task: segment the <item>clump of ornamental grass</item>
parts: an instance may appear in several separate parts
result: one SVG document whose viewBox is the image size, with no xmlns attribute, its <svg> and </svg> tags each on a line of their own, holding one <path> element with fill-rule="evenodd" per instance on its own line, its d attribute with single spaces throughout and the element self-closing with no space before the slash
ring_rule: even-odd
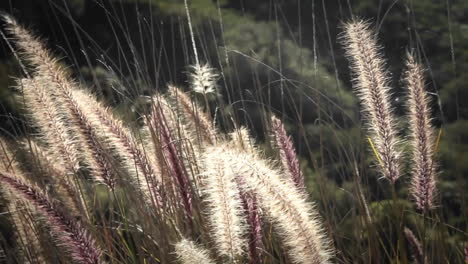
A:
<svg viewBox="0 0 468 264">
<path fill-rule="evenodd" d="M 345 25 L 344 38 L 344 43 L 354 76 L 354 85 L 364 112 L 365 121 L 367 121 L 370 134 L 369 142 L 382 171 L 383 176 L 393 183 L 398 179 L 401 173 L 401 152 L 396 127 L 396 118 L 392 112 L 391 99 L 391 89 L 383 57 L 379 52 L 380 48 L 376 42 L 377 38 L 370 28 L 369 24 L 362 21 L 355 21 Z M 410 192 L 419 210 L 425 212 L 435 207 L 434 202 L 436 191 L 436 183 L 435 179 L 436 167 L 434 156 L 436 145 L 430 114 L 429 97 L 425 90 L 424 75 L 422 67 L 416 60 L 412 54 L 408 54 L 406 64 L 407 69 L 404 75 L 407 90 L 407 102 L 409 126 L 409 143 L 412 149 L 411 156 L 411 181 Z"/>
<path fill-rule="evenodd" d="M 330 263 L 333 251 L 314 206 L 307 200 L 297 158 L 291 142 L 280 122 L 275 119 L 273 129 L 285 168 L 281 170 L 275 167 L 263 156 L 246 128 L 240 128 L 226 136 L 217 129 L 211 119 L 190 95 L 179 88 L 170 85 L 168 94 L 156 94 L 150 98 L 150 106 L 142 127 L 130 129 L 108 108 L 80 84 L 74 81 L 40 40 L 9 16 L 4 16 L 11 39 L 4 35 L 13 52 L 20 60 L 24 77 L 19 79 L 16 89 L 23 94 L 17 99 L 23 102 L 30 126 L 35 132 L 27 139 L 20 139 L 13 146 L 36 162 L 35 166 L 23 168 L 2 142 L 0 181 L 10 205 L 14 206 L 20 202 L 27 204 L 34 215 L 40 215 L 47 229 L 42 229 L 31 220 L 21 222 L 15 213 L 10 214 L 18 230 L 18 239 L 25 239 L 29 233 L 38 234 L 32 243 L 23 243 L 17 258 L 49 262 L 58 259 L 80 263 L 179 262 L 186 263 L 266 263 L 289 258 L 294 263 Z M 217 75 L 210 66 L 197 66 L 191 76 L 192 92 L 206 94 L 216 90 Z M 279 239 L 268 241 L 273 235 L 262 228 L 265 224 L 271 226 Z M 48 245 L 43 239 L 45 230 L 50 230 L 52 235 Z M 64 249 L 64 252 L 47 249 L 52 245 Z M 30 226 L 20 226 L 24 222 Z"/>
<path fill-rule="evenodd" d="M 306 201 L 305 194 L 298 190 L 290 179 L 286 179 L 266 161 L 260 158 L 256 153 L 229 148 L 229 145 L 220 145 L 207 150 L 205 158 L 207 165 L 214 168 L 224 168 L 225 172 L 242 179 L 242 185 L 238 186 L 242 189 L 250 191 L 255 194 L 258 200 L 259 207 L 263 209 L 268 218 L 272 223 L 282 241 L 285 245 L 293 262 L 296 263 L 329 263 L 332 255 L 328 240 L 322 230 L 321 225 L 314 207 Z"/>
<path fill-rule="evenodd" d="M 392 112 L 391 99 L 391 89 L 383 57 L 379 52 L 376 35 L 370 28 L 370 24 L 356 20 L 345 25 L 344 43 L 354 76 L 354 84 L 357 94 L 360 99 L 364 114 L 364 119 L 369 129 L 369 142 L 383 174 L 393 185 L 393 198 L 395 202 L 397 198 L 394 184 L 399 177 L 404 174 L 401 164 L 402 151 L 399 149 L 402 144 L 398 138 L 399 131 L 396 130 L 396 117 Z M 422 66 L 413 54 L 408 53 L 406 60 L 406 70 L 403 75 L 407 95 L 406 99 L 408 127 L 408 139 L 406 143 L 410 146 L 409 160 L 410 176 L 409 192 L 418 210 L 424 219 L 431 209 L 435 209 L 436 185 L 436 166 L 435 155 L 439 138 L 434 137 L 434 130 L 432 123 L 429 95 L 425 90 L 424 71 Z M 409 245 L 412 258 L 417 263 L 427 263 L 426 253 L 428 245 L 420 242 L 409 228 L 400 229 L 405 225 L 404 209 L 397 205 L 393 209 L 400 215 L 394 221 L 394 225 L 398 232 L 396 251 L 406 254 L 401 242 L 401 237 L 405 236 Z M 422 232 L 426 240 L 426 226 Z"/>
<path fill-rule="evenodd" d="M 190 91 L 169 84 L 167 93 L 157 93 L 149 97 L 149 109 L 140 117 L 145 122 L 139 127 L 128 126 L 85 87 L 74 80 L 41 41 L 9 16 L 3 16 L 8 34 L 3 36 L 20 62 L 23 74 L 14 88 L 22 95 L 18 98 L 23 104 L 31 133 L 25 138 L 18 138 L 10 142 L 0 139 L 0 185 L 18 245 L 18 262 L 129 263 L 331 263 L 342 254 L 325 230 L 333 230 L 331 221 L 324 223 L 317 207 L 309 199 L 303 174 L 293 141 L 288 135 L 282 121 L 274 116 L 270 117 L 272 145 L 279 157 L 278 162 L 269 158 L 245 127 L 233 123 L 234 130 L 226 133 L 216 126 L 209 114 L 207 95 L 217 92 L 218 73 L 210 65 L 199 63 L 192 31 L 192 44 L 197 62 L 189 75 Z M 395 186 L 395 182 L 404 174 L 395 116 L 392 110 L 389 79 L 376 37 L 367 23 L 355 21 L 345 25 L 344 39 L 354 78 L 354 86 L 360 100 L 369 135 L 368 139 L 382 175 Z M 423 216 L 435 206 L 435 137 L 431 124 L 429 98 L 425 91 L 422 67 L 412 55 L 408 55 L 405 81 L 408 94 L 409 143 L 411 147 L 411 176 L 410 193 Z M 406 247 L 416 263 L 427 263 L 427 247 L 407 227 L 403 217 L 398 216 L 393 226 L 400 235 L 394 251 L 386 254 L 404 255 Z M 371 236 L 378 228 L 373 222 L 375 218 L 366 209 L 369 231 L 359 237 Z M 27 166 L 20 161 L 21 154 L 34 164 Z M 196 94 L 203 94 L 205 102 L 194 100 Z M 399 216 L 406 212 L 395 206 Z"/>
</svg>

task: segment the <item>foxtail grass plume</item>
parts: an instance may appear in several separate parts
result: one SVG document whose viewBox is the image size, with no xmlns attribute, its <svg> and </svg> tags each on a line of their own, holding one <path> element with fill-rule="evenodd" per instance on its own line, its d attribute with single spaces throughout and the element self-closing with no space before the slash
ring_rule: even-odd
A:
<svg viewBox="0 0 468 264">
<path fill-rule="evenodd" d="M 113 189 L 115 182 L 115 173 L 102 141 L 99 140 L 97 133 L 89 121 L 89 117 L 84 114 L 83 107 L 78 100 L 74 97 L 73 92 L 77 88 L 77 84 L 70 80 L 65 70 L 57 62 L 45 47 L 41 40 L 35 37 L 27 30 L 21 26 L 12 18 L 7 15 L 2 16 L 7 24 L 7 30 L 16 37 L 15 43 L 21 52 L 24 58 L 34 67 L 35 73 L 33 80 L 40 81 L 45 95 L 54 98 L 53 107 L 60 107 L 66 111 L 66 117 L 71 129 L 76 133 L 84 153 L 83 157 L 85 157 L 87 163 L 90 167 L 93 176 L 99 181 Z"/>
<path fill-rule="evenodd" d="M 149 116 L 149 128 L 152 134 L 158 137 L 158 139 L 163 149 L 163 154 L 170 172 L 179 191 L 186 214 L 189 220 L 192 216 L 193 205 L 192 202 L 192 191 L 186 168 L 179 150 L 176 145 L 176 141 L 174 140 L 166 118 L 166 114 L 163 110 L 162 104 L 166 104 L 161 99 L 154 98 L 151 112 Z"/>
<path fill-rule="evenodd" d="M 240 188 L 239 191 L 242 204 L 249 231 L 248 239 L 249 238 L 248 246 L 249 254 L 249 263 L 259 263 L 262 256 L 262 219 L 260 209 L 258 206 L 258 202 L 255 194 L 251 191 Z M 249 130 L 245 127 L 240 127 L 229 134 L 230 138 L 229 145 L 230 148 L 234 148 L 243 151 L 255 153 L 258 150 L 254 144 L 254 140 L 251 136 Z M 244 175 L 236 175 L 235 179 L 238 185 L 241 186 L 245 183 Z"/>
<path fill-rule="evenodd" d="M 411 164 L 412 173 L 411 182 L 411 187 L 410 191 L 415 201 L 417 208 L 422 211 L 426 212 L 434 207 L 434 201 L 436 190 L 434 154 L 435 144 L 434 130 L 431 124 L 429 98 L 425 89 L 423 69 L 416 61 L 412 54 L 408 54 L 407 63 L 407 69 L 405 75 L 406 86 L 408 90 L 408 100 L 407 105 L 409 114 L 408 115 L 410 134 L 410 143 L 412 147 Z"/>
<path fill-rule="evenodd" d="M 211 261 L 208 251 L 195 244 L 194 242 L 187 239 L 183 239 L 175 244 L 175 253 L 177 257 L 181 264 L 216 264 L 212 259 Z"/>
<path fill-rule="evenodd" d="M 298 190 L 292 181 L 287 180 L 275 169 L 271 167 L 269 163 L 259 158 L 256 153 L 248 152 L 222 145 L 218 145 L 207 149 L 205 155 L 205 160 L 213 165 L 214 168 L 221 168 L 225 173 L 243 177 L 244 182 L 241 188 L 252 192 L 257 197 L 259 206 L 273 225 L 281 240 L 284 244 L 293 263 L 306 263 L 319 264 L 330 263 L 332 252 L 329 242 L 324 233 L 313 205 L 306 201 L 305 194 Z"/>
<path fill-rule="evenodd" d="M 123 162 L 123 164 L 130 176 L 132 183 L 139 185 L 147 201 L 156 205 L 160 206 L 162 202 L 160 196 L 160 184 L 157 177 L 159 171 L 158 167 L 151 163 L 142 146 L 137 141 L 129 129 L 123 125 L 121 121 L 114 116 L 108 109 L 87 92 L 83 90 L 73 90 L 73 95 L 81 105 L 83 110 L 89 121 L 101 137 L 105 139 L 112 148 L 115 153 Z"/>
<path fill-rule="evenodd" d="M 2 187 L 6 186 L 13 192 L 21 196 L 25 199 L 33 204 L 39 212 L 45 216 L 57 240 L 58 244 L 62 246 L 68 250 L 72 259 L 78 263 L 89 264 L 95 264 L 100 263 L 101 251 L 96 247 L 95 242 L 89 235 L 85 229 L 81 227 L 79 223 L 63 214 L 59 208 L 47 197 L 35 188 L 29 185 L 9 174 L 0 172 L 0 180 L 2 183 Z"/>
<path fill-rule="evenodd" d="M 231 147 L 250 152 L 255 152 L 257 151 L 253 137 L 252 137 L 248 128 L 242 126 L 242 127 L 235 129 L 233 132 L 229 133 L 230 141 L 229 143 Z"/>
<path fill-rule="evenodd" d="M 35 261 L 38 263 L 44 263 L 46 258 L 43 253 L 43 248 L 41 242 L 38 237 L 37 230 L 35 230 L 37 225 L 34 221 L 33 208 L 17 195 L 14 191 L 7 188 L 2 188 L 2 196 L 7 202 L 5 208 L 8 208 L 8 213 L 14 225 L 15 238 L 19 246 L 18 257 L 23 259 L 24 261 L 28 260 Z M 14 175 L 15 178 L 24 181 L 26 178 L 19 165 L 15 159 L 9 143 L 0 138 L 0 173 L 7 173 L 10 175 Z"/>
<path fill-rule="evenodd" d="M 188 123 L 192 126 L 192 131 L 196 132 L 206 143 L 213 144 L 216 140 L 217 132 L 209 116 L 199 107 L 196 104 L 189 96 L 178 88 L 174 86 L 170 85 L 169 88 L 169 92 L 171 96 L 176 102 L 178 107 L 180 107 L 182 111 L 187 118 Z"/>
<path fill-rule="evenodd" d="M 283 124 L 279 119 L 272 115 L 271 122 L 271 129 L 273 134 L 274 140 L 274 144 L 279 151 L 281 160 L 283 167 L 287 172 L 297 187 L 304 188 L 304 179 L 301 171 L 300 166 L 293 143 L 290 138 L 287 134 Z"/>
<path fill-rule="evenodd" d="M 409 228 L 405 227 L 403 231 L 406 238 L 410 246 L 411 251 L 410 252 L 416 264 L 426 264 L 428 260 L 424 257 L 423 250 L 421 243 L 416 237 L 412 231 Z"/>
<path fill-rule="evenodd" d="M 253 264 L 258 263 L 261 261 L 263 247 L 262 242 L 262 218 L 260 210 L 258 206 L 258 202 L 255 194 L 249 191 L 240 190 L 240 195 L 247 222 L 249 229 L 248 235 L 249 239 L 248 243 L 249 257 L 249 263 Z M 242 185 L 243 183 L 242 177 L 237 177 L 238 182 L 240 182 L 239 185 Z"/>
<path fill-rule="evenodd" d="M 393 183 L 400 177 L 400 152 L 398 144 L 397 133 L 395 128 L 396 120 L 392 112 L 390 101 L 391 91 L 388 74 L 385 68 L 385 62 L 380 53 L 376 35 L 370 28 L 369 24 L 362 21 L 354 21 L 345 25 L 344 38 L 344 43 L 348 58 L 350 62 L 353 73 L 353 84 L 361 103 L 364 114 L 367 118 L 370 135 L 370 141 L 381 169 L 383 176 Z"/>
<path fill-rule="evenodd" d="M 197 64 L 191 67 L 192 71 L 189 76 L 190 78 L 189 82 L 191 87 L 194 92 L 202 94 L 208 94 L 216 92 L 217 85 L 217 81 L 219 77 L 214 68 L 210 67 L 208 63 L 201 65 L 202 64 Z"/>
<path fill-rule="evenodd" d="M 79 154 L 76 148 L 76 139 L 71 135 L 70 130 L 65 124 L 66 120 L 59 107 L 45 87 L 52 89 L 56 88 L 47 79 L 37 77 L 30 79 L 23 79 L 19 81 L 19 85 L 23 93 L 23 97 L 28 110 L 36 125 L 40 129 L 42 139 L 48 144 L 48 153 L 52 158 L 54 163 L 64 167 L 70 175 L 79 169 Z"/>
<path fill-rule="evenodd" d="M 241 198 L 237 183 L 237 176 L 225 162 L 219 158 L 213 159 L 212 157 L 213 153 L 209 147 L 206 152 L 203 159 L 204 163 L 204 177 L 202 186 L 208 207 L 207 216 L 210 222 L 211 232 L 218 252 L 220 256 L 228 257 L 231 261 L 243 255 L 248 242 L 245 238 L 247 234 L 247 227 Z"/>
</svg>

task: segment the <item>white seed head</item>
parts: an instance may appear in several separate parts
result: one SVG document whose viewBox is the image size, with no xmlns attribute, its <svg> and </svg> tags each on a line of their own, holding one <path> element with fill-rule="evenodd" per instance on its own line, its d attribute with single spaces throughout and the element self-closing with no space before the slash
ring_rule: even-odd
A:
<svg viewBox="0 0 468 264">
<path fill-rule="evenodd" d="M 216 93 L 217 81 L 219 77 L 214 68 L 210 67 L 211 66 L 207 63 L 203 65 L 197 64 L 191 67 L 193 71 L 190 74 L 190 85 L 194 92 L 203 94 Z"/>
</svg>

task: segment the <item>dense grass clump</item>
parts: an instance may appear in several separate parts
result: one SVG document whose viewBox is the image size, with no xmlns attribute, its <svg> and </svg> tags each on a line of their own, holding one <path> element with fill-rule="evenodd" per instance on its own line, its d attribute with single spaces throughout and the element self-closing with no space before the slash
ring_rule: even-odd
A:
<svg viewBox="0 0 468 264">
<path fill-rule="evenodd" d="M 408 54 L 405 82 L 407 92 L 408 140 L 410 148 L 404 149 L 405 140 L 396 120 L 391 99 L 392 91 L 389 75 L 375 35 L 368 24 L 358 20 L 345 24 L 343 36 L 346 55 L 350 61 L 354 87 L 360 102 L 369 150 L 365 154 L 373 160 L 391 195 L 387 201 L 371 204 L 363 191 L 359 167 L 352 163 L 356 186 L 351 197 L 360 207 L 354 211 L 356 230 L 355 237 L 340 237 L 337 233 L 339 226 L 332 203 L 323 205 L 327 195 L 314 188 L 324 199 L 319 206 L 309 197 L 306 175 L 293 140 L 288 134 L 283 121 L 272 112 L 264 111 L 264 119 L 270 129 L 264 136 L 272 144 L 262 144 L 251 136 L 250 131 L 233 118 L 231 129 L 218 125 L 216 115 L 228 109 L 218 94 L 220 74 L 215 68 L 199 61 L 188 6 L 185 5 L 196 64 L 189 67 L 189 92 L 169 83 L 165 93 L 159 92 L 145 96 L 146 107 L 138 119 L 138 125 L 128 124 L 95 96 L 90 88 L 75 81 L 42 41 L 8 15 L 2 15 L 7 29 L 3 36 L 21 65 L 23 77 L 17 79 L 15 89 L 25 112 L 30 133 L 25 136 L 0 140 L 0 177 L 3 207 L 14 235 L 12 241 L 4 242 L 1 249 L 8 249 L 7 262 L 16 263 L 312 263 L 429 263 L 439 260 L 462 260 L 462 254 L 458 250 L 436 249 L 438 241 L 445 246 L 444 231 L 427 228 L 432 225 L 427 221 L 438 221 L 436 152 L 439 140 L 431 123 L 430 100 L 424 86 L 424 72 L 416 56 Z M 347 252 L 347 245 L 358 244 L 362 252 Z M 410 183 L 402 180 L 406 170 L 411 176 Z"/>
</svg>

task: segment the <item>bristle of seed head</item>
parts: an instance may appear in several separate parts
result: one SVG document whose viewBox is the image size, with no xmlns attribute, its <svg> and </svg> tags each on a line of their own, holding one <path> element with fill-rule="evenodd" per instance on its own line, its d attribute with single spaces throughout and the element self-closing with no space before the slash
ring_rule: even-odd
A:
<svg viewBox="0 0 468 264">
<path fill-rule="evenodd" d="M 399 143 L 395 126 L 396 120 L 393 115 L 390 101 L 391 93 L 388 74 L 385 68 L 385 63 L 379 51 L 380 48 L 377 43 L 375 33 L 371 31 L 369 24 L 362 21 L 354 21 L 345 25 L 344 35 L 344 43 L 353 73 L 353 84 L 356 92 L 361 102 L 363 112 L 367 118 L 372 145 L 375 149 L 376 154 L 383 176 L 393 183 L 400 177 L 400 156 Z"/>
<path fill-rule="evenodd" d="M 229 142 L 231 146 L 232 147 L 237 148 L 241 150 L 247 151 L 254 152 L 257 150 L 255 145 L 255 141 L 252 137 L 248 128 L 244 127 L 241 127 L 234 130 L 234 131 L 229 134 L 231 141 Z"/>
</svg>

